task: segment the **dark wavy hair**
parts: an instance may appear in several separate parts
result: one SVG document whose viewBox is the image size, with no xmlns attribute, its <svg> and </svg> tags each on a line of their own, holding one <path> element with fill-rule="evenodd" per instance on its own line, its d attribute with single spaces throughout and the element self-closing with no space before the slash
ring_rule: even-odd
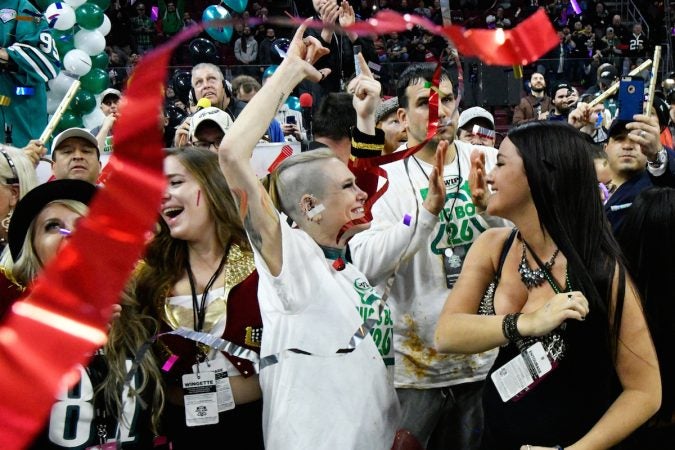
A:
<svg viewBox="0 0 675 450">
<path fill-rule="evenodd" d="M 627 259 L 629 267 L 635 275 L 635 281 L 642 296 L 646 314 L 659 359 L 663 391 L 662 404 L 658 416 L 669 421 L 675 409 L 675 337 L 675 295 L 672 285 L 672 278 L 675 273 L 675 189 L 668 187 L 654 187 L 641 192 L 635 199 L 625 218 L 624 224 L 619 232 L 618 239 Z"/>
<path fill-rule="evenodd" d="M 546 230 L 568 261 L 568 276 L 573 289 L 582 291 L 589 301 L 591 314 L 600 327 L 599 331 L 613 360 L 615 361 L 626 286 L 626 268 L 620 248 L 613 235 L 598 193 L 597 180 L 593 162 L 593 147 L 580 132 L 564 122 L 535 121 L 513 128 L 506 137 L 515 145 L 522 159 L 533 201 L 538 213 L 541 228 Z M 619 279 L 617 293 L 612 293 L 612 283 L 617 270 Z M 616 294 L 616 305 L 611 305 L 612 294 Z M 599 315 L 607 320 L 597 320 Z"/>
</svg>

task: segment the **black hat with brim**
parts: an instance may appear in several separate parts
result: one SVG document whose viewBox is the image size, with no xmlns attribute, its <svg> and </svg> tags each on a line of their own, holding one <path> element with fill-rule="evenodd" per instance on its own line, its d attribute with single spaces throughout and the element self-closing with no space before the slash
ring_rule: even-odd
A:
<svg viewBox="0 0 675 450">
<path fill-rule="evenodd" d="M 631 131 L 626 128 L 627 124 L 631 122 L 626 120 L 614 119 L 608 130 L 607 135 L 608 133 L 608 138 L 616 138 L 620 136 L 628 134 Z"/>
<path fill-rule="evenodd" d="M 8 229 L 8 239 L 10 251 L 14 261 L 18 260 L 31 223 L 39 214 L 46 205 L 57 200 L 75 200 L 88 205 L 98 189 L 95 185 L 85 181 L 65 179 L 48 182 L 39 185 L 28 192 L 17 204 L 12 215 Z"/>
</svg>

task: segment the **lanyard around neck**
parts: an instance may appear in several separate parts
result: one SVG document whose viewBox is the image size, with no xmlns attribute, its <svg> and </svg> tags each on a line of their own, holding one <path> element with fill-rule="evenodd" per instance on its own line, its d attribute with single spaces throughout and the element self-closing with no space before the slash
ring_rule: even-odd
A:
<svg viewBox="0 0 675 450">
<path fill-rule="evenodd" d="M 190 285 L 193 304 L 193 311 L 194 331 L 201 331 L 204 325 L 206 312 L 206 301 L 208 294 L 219 275 L 222 271 L 226 261 L 228 251 L 226 250 L 220 262 L 218 267 L 207 283 L 204 289 L 201 297 L 201 301 L 198 301 L 196 290 L 196 285 L 194 275 L 188 258 L 186 265 L 186 268 Z"/>
</svg>

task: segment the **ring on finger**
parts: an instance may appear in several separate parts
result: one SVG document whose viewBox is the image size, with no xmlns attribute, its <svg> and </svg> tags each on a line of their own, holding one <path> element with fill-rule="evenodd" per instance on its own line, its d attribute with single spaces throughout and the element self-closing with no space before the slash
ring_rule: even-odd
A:
<svg viewBox="0 0 675 450">
<path fill-rule="evenodd" d="M 646 136 L 646 132 L 643 130 L 642 130 L 638 133 L 639 137 L 644 138 Z"/>
</svg>

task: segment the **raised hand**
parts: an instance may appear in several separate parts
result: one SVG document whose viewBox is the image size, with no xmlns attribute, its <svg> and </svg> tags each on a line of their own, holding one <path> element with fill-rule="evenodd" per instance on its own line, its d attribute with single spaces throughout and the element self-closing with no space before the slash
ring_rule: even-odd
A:
<svg viewBox="0 0 675 450">
<path fill-rule="evenodd" d="M 648 116 L 640 114 L 633 117 L 634 121 L 626 125 L 626 128 L 632 131 L 628 135 L 629 139 L 639 144 L 642 152 L 647 157 L 648 161 L 654 161 L 657 154 L 663 147 L 660 141 L 660 130 L 658 120 L 655 116 Z"/>
<path fill-rule="evenodd" d="M 423 203 L 423 207 L 433 214 L 438 215 L 445 204 L 446 198 L 446 191 L 443 176 L 445 163 L 445 159 L 449 145 L 448 140 L 441 140 L 438 144 L 436 149 L 434 166 L 429 176 L 429 187 L 427 195 Z"/>
<path fill-rule="evenodd" d="M 330 43 L 332 39 L 334 30 L 334 26 L 340 15 L 340 6 L 335 2 L 326 0 L 320 3 L 318 11 L 322 21 L 325 25 L 321 32 L 321 37 L 326 43 Z"/>
<path fill-rule="evenodd" d="M 45 156 L 47 150 L 44 145 L 40 140 L 30 140 L 28 144 L 22 149 L 23 153 L 30 159 L 34 166 L 37 166 L 41 158 Z"/>
<path fill-rule="evenodd" d="M 604 106 L 600 104 L 590 107 L 587 103 L 579 102 L 574 110 L 568 115 L 568 123 L 578 129 L 591 125 L 595 126 L 599 116 L 598 115 L 604 110 Z"/>
<path fill-rule="evenodd" d="M 373 135 L 375 132 L 375 120 L 374 113 L 381 100 L 380 96 L 381 92 L 381 84 L 373 76 L 362 54 L 358 54 L 357 57 L 361 73 L 350 81 L 347 91 L 353 95 L 353 105 L 357 114 L 357 127 L 363 132 Z"/>
<path fill-rule="evenodd" d="M 319 82 L 330 73 L 330 69 L 326 68 L 318 70 L 312 66 L 320 59 L 331 51 L 324 47 L 319 40 L 311 36 L 302 38 L 306 30 L 306 25 L 302 24 L 298 28 L 295 33 L 283 62 L 281 64 L 300 64 L 301 68 L 304 73 L 305 77 L 314 82 Z"/>
<path fill-rule="evenodd" d="M 477 209 L 482 212 L 487 208 L 487 206 L 489 195 L 485 171 L 485 155 L 481 150 L 473 148 L 470 156 L 471 166 L 469 177 L 469 184 L 472 200 Z"/>
<path fill-rule="evenodd" d="M 349 26 L 355 23 L 356 19 L 354 10 L 352 6 L 350 5 L 348 1 L 344 0 L 340 3 L 339 14 L 339 23 L 341 27 Z"/>
</svg>

